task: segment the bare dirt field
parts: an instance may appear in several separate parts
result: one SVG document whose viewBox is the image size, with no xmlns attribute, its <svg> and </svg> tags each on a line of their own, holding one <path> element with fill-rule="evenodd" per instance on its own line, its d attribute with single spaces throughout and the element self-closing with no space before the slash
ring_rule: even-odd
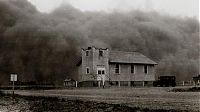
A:
<svg viewBox="0 0 200 112">
<path fill-rule="evenodd" d="M 90 102 L 94 102 L 98 104 L 104 103 L 110 105 L 110 106 L 107 107 L 112 107 L 111 105 L 120 104 L 120 106 L 124 106 L 129 107 L 133 109 L 133 108 L 154 110 L 154 111 L 158 110 L 167 111 L 175 111 L 180 112 L 184 111 L 189 112 L 199 112 L 200 110 L 200 92 L 171 92 L 172 88 L 168 87 L 169 88 L 153 87 L 146 87 L 144 88 L 92 88 L 73 88 L 69 89 L 47 90 L 18 90 L 14 93 L 24 96 L 38 96 L 53 97 L 57 97 L 60 99 L 64 99 L 67 101 L 82 101 L 92 104 L 94 104 Z M 89 108 L 93 108 L 88 105 L 87 106 Z M 10 91 L 3 91 L 6 92 L 12 92 Z M 81 104 L 86 104 L 82 102 Z"/>
</svg>

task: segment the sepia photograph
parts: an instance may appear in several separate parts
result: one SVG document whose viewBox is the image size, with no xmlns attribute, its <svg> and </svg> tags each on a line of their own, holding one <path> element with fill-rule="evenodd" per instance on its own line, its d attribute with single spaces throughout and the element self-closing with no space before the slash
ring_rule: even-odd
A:
<svg viewBox="0 0 200 112">
<path fill-rule="evenodd" d="M 0 112 L 200 112 L 200 33 L 199 0 L 0 0 Z"/>
</svg>

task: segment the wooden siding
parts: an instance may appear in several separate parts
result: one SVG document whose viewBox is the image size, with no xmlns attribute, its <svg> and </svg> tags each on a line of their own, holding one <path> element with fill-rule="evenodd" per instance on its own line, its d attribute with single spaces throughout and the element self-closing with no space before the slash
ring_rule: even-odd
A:
<svg viewBox="0 0 200 112">
<path fill-rule="evenodd" d="M 109 50 L 107 49 L 100 49 L 93 47 L 89 48 L 91 49 L 82 49 L 82 55 L 81 59 L 82 61 L 78 68 L 78 80 L 79 82 L 86 81 L 97 81 L 97 68 L 100 67 L 104 67 L 106 72 L 106 80 L 115 81 L 155 81 L 155 75 L 154 71 L 155 69 L 155 65 L 151 63 L 147 64 L 134 64 L 134 70 L 135 68 L 134 73 L 131 73 L 131 64 L 133 64 L 134 63 L 119 63 L 120 65 L 120 74 L 116 74 L 115 71 L 116 64 L 115 62 L 109 63 L 110 61 L 110 57 Z M 148 72 L 146 75 L 144 72 L 144 65 L 148 65 Z M 103 56 L 99 56 L 99 50 L 103 51 Z M 89 68 L 90 73 L 88 74 L 86 74 L 86 68 Z M 146 57 L 142 56 L 143 62 L 149 62 L 144 60 L 148 57 Z M 131 57 L 128 55 L 123 58 L 127 58 Z M 86 51 L 88 51 L 88 56 L 86 56 Z M 120 54 L 122 55 L 121 51 Z M 114 56 L 117 57 L 117 56 L 118 55 Z M 139 56 L 141 55 L 136 55 Z M 127 60 L 129 59 L 124 59 Z M 134 55 L 135 57 L 135 54 Z M 122 59 L 122 56 L 121 57 Z"/>
<path fill-rule="evenodd" d="M 154 69 L 154 65 L 148 65 L 148 72 L 146 75 L 144 72 L 144 65 L 140 65 L 136 64 L 135 67 L 135 73 L 131 73 L 131 64 L 120 64 L 120 73 L 118 74 L 115 73 L 115 64 L 110 64 L 110 79 L 113 81 L 154 81 L 155 79 Z"/>
<path fill-rule="evenodd" d="M 109 57 L 108 58 L 109 54 L 108 49 L 105 50 L 101 49 L 100 49 L 92 48 L 88 50 L 82 50 L 82 62 L 81 66 L 82 72 L 79 73 L 80 78 L 79 81 L 93 81 L 97 80 L 97 68 L 100 67 L 104 67 L 106 71 L 106 80 L 108 80 L 109 70 L 109 64 L 108 66 L 109 59 L 108 61 Z M 90 73 L 88 74 L 86 74 L 86 70 L 87 66 L 90 70 Z M 103 56 L 99 56 L 99 50 L 103 51 Z M 86 51 L 89 51 L 89 55 L 87 57 L 86 55 Z"/>
</svg>

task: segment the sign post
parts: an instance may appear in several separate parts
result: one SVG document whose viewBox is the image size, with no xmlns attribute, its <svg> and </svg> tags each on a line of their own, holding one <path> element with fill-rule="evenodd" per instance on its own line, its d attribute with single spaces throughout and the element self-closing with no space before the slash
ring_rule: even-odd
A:
<svg viewBox="0 0 200 112">
<path fill-rule="evenodd" d="M 13 96 L 14 94 L 14 82 L 17 81 L 17 74 L 11 74 L 10 81 L 12 81 L 13 85 L 13 89 L 12 87 L 13 91 Z"/>
</svg>

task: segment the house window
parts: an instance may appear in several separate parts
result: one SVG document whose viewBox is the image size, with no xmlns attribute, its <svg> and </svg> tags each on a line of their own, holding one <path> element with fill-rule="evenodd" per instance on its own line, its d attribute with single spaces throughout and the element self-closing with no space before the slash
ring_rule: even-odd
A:
<svg viewBox="0 0 200 112">
<path fill-rule="evenodd" d="M 115 69 L 115 73 L 118 74 L 120 73 L 120 65 L 118 64 L 116 64 Z"/>
<path fill-rule="evenodd" d="M 105 74 L 105 72 L 106 71 L 102 70 L 102 74 Z"/>
<path fill-rule="evenodd" d="M 100 70 L 98 70 L 98 74 L 101 74 L 103 72 Z"/>
<path fill-rule="evenodd" d="M 86 51 L 86 56 L 89 56 L 89 51 Z"/>
<path fill-rule="evenodd" d="M 98 70 L 98 74 L 105 74 L 105 70 Z"/>
<path fill-rule="evenodd" d="M 147 74 L 148 74 L 148 66 L 146 65 L 144 65 L 144 73 Z"/>
<path fill-rule="evenodd" d="M 105 68 L 100 67 L 98 68 L 97 66 L 97 80 L 100 81 L 100 80 L 105 81 L 105 76 L 106 72 Z"/>
<path fill-rule="evenodd" d="M 131 64 L 131 73 L 133 73 L 134 75 L 135 71 L 135 65 L 133 64 Z"/>
<path fill-rule="evenodd" d="M 88 67 L 86 67 L 86 74 L 89 74 L 90 72 Z"/>
<path fill-rule="evenodd" d="M 99 50 L 99 56 L 103 56 L 103 51 L 101 50 Z"/>
</svg>

